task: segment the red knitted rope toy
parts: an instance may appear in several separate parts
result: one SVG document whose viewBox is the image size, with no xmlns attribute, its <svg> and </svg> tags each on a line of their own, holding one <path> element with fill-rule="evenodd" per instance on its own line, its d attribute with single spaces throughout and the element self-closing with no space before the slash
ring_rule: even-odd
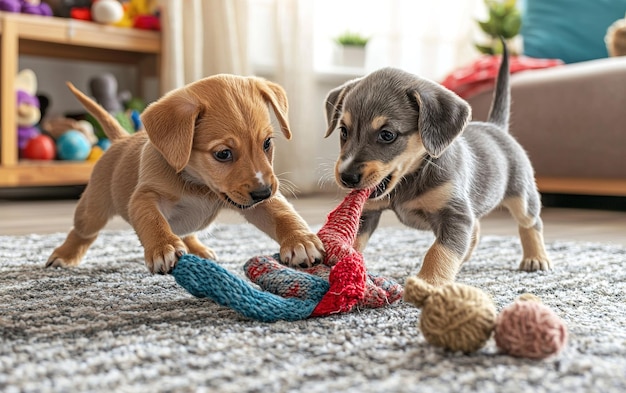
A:
<svg viewBox="0 0 626 393">
<path fill-rule="evenodd" d="M 181 257 L 172 273 L 178 283 L 195 296 L 209 298 L 221 305 L 229 307 L 248 317 L 267 322 L 282 320 L 298 320 L 314 316 L 321 316 L 352 311 L 353 307 L 366 308 L 382 307 L 400 300 L 403 294 L 403 287 L 392 279 L 366 272 L 363 255 L 352 247 L 358 231 L 362 209 L 370 194 L 369 190 L 355 190 L 345 197 L 340 205 L 329 214 L 326 223 L 317 234 L 325 245 L 326 256 L 324 263 L 305 269 L 292 269 L 280 263 L 278 255 L 252 257 L 244 266 L 244 270 L 249 279 L 262 289 L 257 289 L 212 261 L 187 254 Z"/>
<path fill-rule="evenodd" d="M 323 227 L 317 233 L 325 247 L 326 257 L 322 264 L 303 269 L 291 269 L 283 265 L 277 260 L 278 256 L 271 257 L 267 256 L 255 257 L 248 261 L 244 267 L 247 277 L 264 290 L 286 298 L 296 297 L 306 299 L 310 298 L 311 282 L 306 276 L 320 277 L 328 282 L 329 288 L 309 316 L 320 316 L 348 312 L 356 306 L 364 308 L 378 308 L 395 302 L 401 299 L 403 292 L 402 286 L 390 279 L 367 272 L 362 254 L 353 248 L 359 226 L 362 209 L 371 192 L 367 190 L 354 190 L 329 214 Z M 306 275 L 294 276 L 293 272 L 307 273 Z"/>
<path fill-rule="evenodd" d="M 352 246 L 356 237 L 363 206 L 370 194 L 370 190 L 355 190 L 350 193 L 349 203 L 339 205 L 328 216 L 326 225 L 317 234 L 325 246 L 326 256 L 324 264 L 332 267 L 329 277 L 330 288 L 314 310 L 311 316 L 316 316 L 348 311 L 364 297 L 367 277 L 366 270 L 362 254 L 355 250 Z"/>
</svg>

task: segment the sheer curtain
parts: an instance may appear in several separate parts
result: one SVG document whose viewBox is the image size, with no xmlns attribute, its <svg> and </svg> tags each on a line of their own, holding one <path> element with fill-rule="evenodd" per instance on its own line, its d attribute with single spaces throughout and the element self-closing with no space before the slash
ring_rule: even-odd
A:
<svg viewBox="0 0 626 393">
<path fill-rule="evenodd" d="M 248 53 L 248 0 L 160 0 L 162 31 L 161 92 L 166 92 L 207 76 L 219 73 L 228 73 L 246 75 L 252 73 Z"/>
<path fill-rule="evenodd" d="M 273 14 L 275 18 L 275 29 L 276 58 L 274 80 L 285 88 L 290 103 L 289 116 L 293 135 L 292 140 L 287 141 L 282 138 L 276 138 L 277 145 L 275 163 L 276 170 L 286 189 L 296 193 L 317 191 L 318 173 L 315 169 L 317 162 L 317 148 L 322 135 L 312 126 L 315 116 L 322 115 L 322 103 L 315 100 L 316 79 L 313 70 L 313 21 L 311 17 L 314 4 L 312 0 L 273 0 Z"/>
</svg>

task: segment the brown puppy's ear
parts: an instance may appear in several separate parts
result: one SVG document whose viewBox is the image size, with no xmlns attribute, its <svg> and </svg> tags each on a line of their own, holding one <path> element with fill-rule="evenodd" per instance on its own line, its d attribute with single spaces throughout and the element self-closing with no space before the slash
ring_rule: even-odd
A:
<svg viewBox="0 0 626 393">
<path fill-rule="evenodd" d="M 288 99 L 285 90 L 280 85 L 257 77 L 257 85 L 265 101 L 271 105 L 284 135 L 287 139 L 291 139 L 292 135 L 288 120 Z"/>
<path fill-rule="evenodd" d="M 428 154 L 434 157 L 439 157 L 452 142 L 464 129 L 471 116 L 471 108 L 469 104 L 449 90 L 430 81 L 421 80 L 417 89 L 408 90 L 409 99 L 414 100 L 418 108 L 418 126 L 422 142 Z"/>
<path fill-rule="evenodd" d="M 330 136 L 337 126 L 343 106 L 344 100 L 348 92 L 352 89 L 360 82 L 362 78 L 358 78 L 350 81 L 330 91 L 325 100 L 325 109 L 328 128 L 324 137 Z"/>
<path fill-rule="evenodd" d="M 184 88 L 180 88 L 169 93 L 164 97 L 148 106 L 141 115 L 141 119 L 151 143 L 162 155 L 171 167 L 175 169 L 177 173 L 183 170 L 189 160 L 192 148 L 194 131 L 196 120 L 200 112 L 200 103 Z"/>
</svg>

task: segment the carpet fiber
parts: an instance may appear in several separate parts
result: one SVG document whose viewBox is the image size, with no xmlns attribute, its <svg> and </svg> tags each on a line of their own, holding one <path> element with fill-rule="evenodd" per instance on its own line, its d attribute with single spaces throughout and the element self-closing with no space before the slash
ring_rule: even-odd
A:
<svg viewBox="0 0 626 393">
<path fill-rule="evenodd" d="M 485 237 L 457 279 L 485 290 L 494 298 L 499 311 L 526 291 L 537 295 L 567 323 L 570 335 L 568 345 L 560 355 L 538 362 L 499 354 L 492 338 L 482 350 L 470 355 L 449 352 L 429 346 L 417 328 L 420 310 L 402 302 L 380 309 L 369 309 L 335 316 L 269 324 L 249 320 L 206 299 L 196 299 L 176 284 L 171 276 L 151 276 L 143 264 L 143 252 L 133 231 L 103 231 L 80 266 L 71 270 L 43 269 L 44 262 L 53 248 L 62 242 L 65 234 L 0 237 L 0 391 L 7 392 L 247 392 L 435 392 L 458 391 L 503 392 L 626 392 L 626 249 L 620 246 L 587 243 L 557 242 L 547 245 L 556 266 L 554 272 L 524 273 L 515 270 L 521 256 L 517 238 Z M 404 282 L 405 277 L 418 271 L 420 260 L 432 240 L 431 234 L 400 228 L 383 228 L 375 233 L 364 255 L 369 269 Z M 251 256 L 276 252 L 278 245 L 249 225 L 222 225 L 200 236 L 219 253 L 221 265 L 242 276 L 242 265 Z"/>
</svg>

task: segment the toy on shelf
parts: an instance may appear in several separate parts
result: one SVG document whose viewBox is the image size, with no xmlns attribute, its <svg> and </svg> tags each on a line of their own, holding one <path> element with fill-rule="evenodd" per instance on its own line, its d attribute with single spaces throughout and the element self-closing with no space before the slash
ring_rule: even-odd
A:
<svg viewBox="0 0 626 393">
<path fill-rule="evenodd" d="M 124 4 L 124 14 L 120 21 L 115 24 L 122 27 L 130 27 L 147 30 L 161 30 L 160 22 L 158 0 L 130 0 Z"/>
<path fill-rule="evenodd" d="M 470 353 L 482 348 L 493 334 L 497 346 L 503 353 L 518 357 L 541 359 L 557 354 L 564 348 L 567 338 L 566 324 L 548 307 L 540 303 L 534 295 L 524 295 L 497 314 L 494 302 L 486 293 L 475 287 L 457 283 L 453 283 L 439 287 L 435 287 L 416 277 L 410 277 L 405 284 L 404 300 L 422 309 L 419 326 L 427 342 L 433 345 L 454 351 Z"/>
<path fill-rule="evenodd" d="M 59 137 L 56 142 L 58 158 L 62 160 L 77 161 L 85 161 L 88 157 L 92 149 L 92 145 L 82 132 L 75 130 L 69 130 Z"/>
<path fill-rule="evenodd" d="M 139 118 L 139 113 L 145 109 L 145 104 L 137 98 L 133 97 L 128 90 L 118 91 L 118 82 L 115 76 L 110 73 L 104 73 L 91 78 L 89 81 L 89 86 L 91 94 L 98 103 L 116 118 L 123 128 L 127 130 L 131 134 L 143 128 Z M 106 137 L 100 126 L 93 116 L 88 116 L 89 121 L 94 125 L 96 134 L 100 138 Z"/>
<path fill-rule="evenodd" d="M 117 0 L 98 0 L 93 2 L 90 10 L 91 14 L 92 21 L 102 24 L 115 24 L 119 22 L 123 18 L 124 14 L 124 9 L 121 3 Z"/>
<path fill-rule="evenodd" d="M 326 222 L 317 234 L 325 245 L 326 255 L 323 264 L 306 269 L 292 269 L 281 264 L 278 255 L 251 258 L 244 267 L 249 278 L 263 289 L 257 289 L 244 280 L 226 270 L 213 261 L 188 254 L 181 257 L 172 272 L 176 282 L 194 296 L 209 298 L 223 306 L 229 307 L 247 317 L 266 322 L 285 320 L 293 321 L 315 316 L 323 316 L 351 311 L 356 307 L 383 307 L 401 299 L 403 291 L 401 285 L 390 279 L 367 273 L 362 255 L 352 247 L 358 228 L 361 209 L 372 191 L 355 190 L 348 194 L 342 203 L 328 215 Z"/>
<path fill-rule="evenodd" d="M 22 157 L 26 159 L 37 160 L 53 160 L 56 156 L 56 146 L 55 142 L 53 138 L 45 134 L 41 134 L 29 140 L 24 148 L 22 152 Z"/>
<path fill-rule="evenodd" d="M 91 94 L 94 98 L 104 109 L 110 113 L 116 113 L 124 111 L 124 101 L 130 100 L 131 95 L 129 91 L 118 91 L 118 82 L 116 77 L 110 73 L 104 73 L 93 77 L 89 81 L 89 86 Z"/>
<path fill-rule="evenodd" d="M 0 0 L 0 11 L 38 15 L 45 16 L 52 16 L 53 14 L 52 10 L 48 4 L 39 0 Z"/>
<path fill-rule="evenodd" d="M 39 123 L 41 116 L 40 104 L 36 95 L 37 87 L 37 79 L 35 73 L 29 69 L 24 69 L 18 73 L 15 82 L 17 101 L 16 111 L 17 117 L 18 149 L 22 152 L 29 140 L 39 135 L 42 132 L 35 126 Z"/>
<path fill-rule="evenodd" d="M 47 118 L 41 122 L 41 129 L 54 138 L 57 139 L 69 130 L 77 130 L 84 134 L 88 141 L 93 145 L 98 143 L 98 138 L 95 134 L 93 125 L 88 120 L 77 120 L 72 118 L 60 116 L 54 116 L 56 117 Z"/>
</svg>

